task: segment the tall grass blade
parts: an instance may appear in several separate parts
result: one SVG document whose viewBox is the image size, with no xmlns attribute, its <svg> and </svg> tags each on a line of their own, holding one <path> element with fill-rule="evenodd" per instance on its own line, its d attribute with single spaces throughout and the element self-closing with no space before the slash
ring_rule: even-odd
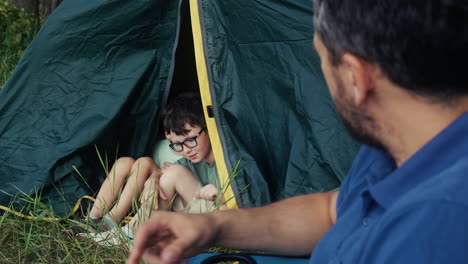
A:
<svg viewBox="0 0 468 264">
<path fill-rule="evenodd" d="M 91 191 L 93 191 L 93 190 L 89 185 L 81 173 L 75 165 L 72 165 L 72 167 L 74 170 L 78 175 L 81 182 L 85 184 L 87 188 Z"/>
<path fill-rule="evenodd" d="M 105 153 L 106 162 L 103 161 L 105 160 L 103 160 L 101 155 L 98 149 L 97 145 L 95 145 L 95 149 L 98 156 L 100 162 L 107 176 L 108 174 L 109 176 L 109 172 L 107 158 L 107 153 Z"/>
</svg>

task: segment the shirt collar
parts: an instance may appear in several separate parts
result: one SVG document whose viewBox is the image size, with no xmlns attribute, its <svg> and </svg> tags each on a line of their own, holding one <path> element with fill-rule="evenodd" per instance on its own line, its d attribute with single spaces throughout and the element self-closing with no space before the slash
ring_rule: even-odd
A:
<svg viewBox="0 0 468 264">
<path fill-rule="evenodd" d="M 380 205 L 386 209 L 390 207 L 393 203 L 410 190 L 421 183 L 435 176 L 462 157 L 468 154 L 468 113 L 465 113 L 431 140 L 405 162 L 397 169 L 393 159 L 386 153 L 382 151 L 378 152 L 379 157 L 376 162 L 369 170 L 368 181 L 370 194 Z"/>
</svg>

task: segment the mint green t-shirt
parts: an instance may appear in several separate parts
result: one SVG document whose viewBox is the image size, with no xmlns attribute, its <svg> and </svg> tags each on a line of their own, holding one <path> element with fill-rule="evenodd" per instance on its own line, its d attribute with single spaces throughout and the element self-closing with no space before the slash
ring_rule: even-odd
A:
<svg viewBox="0 0 468 264">
<path fill-rule="evenodd" d="M 182 158 L 182 157 L 177 155 L 173 152 L 169 146 L 170 142 L 168 140 L 164 139 L 157 142 L 154 147 L 153 154 L 153 160 L 158 164 L 160 168 L 164 168 L 164 162 L 167 162 L 174 163 L 178 160 Z"/>
<path fill-rule="evenodd" d="M 189 168 L 200 181 L 202 186 L 204 186 L 208 184 L 212 184 L 216 186 L 220 190 L 221 186 L 216 166 L 215 162 L 214 161 L 211 165 L 204 161 L 202 161 L 198 163 L 194 163 L 189 160 L 185 158 L 184 158 L 177 160 L 176 164 L 179 164 Z"/>
</svg>

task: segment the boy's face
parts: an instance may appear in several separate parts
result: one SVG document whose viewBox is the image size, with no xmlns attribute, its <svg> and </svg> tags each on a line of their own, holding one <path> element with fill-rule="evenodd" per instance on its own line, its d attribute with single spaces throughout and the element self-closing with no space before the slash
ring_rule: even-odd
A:
<svg viewBox="0 0 468 264">
<path fill-rule="evenodd" d="M 184 128 L 190 131 L 185 135 L 177 135 L 173 132 L 166 134 L 166 139 L 170 141 L 170 143 L 181 143 L 190 138 L 196 137 L 197 146 L 190 148 L 184 145 L 182 151 L 178 152 L 173 151 L 178 155 L 188 159 L 194 163 L 198 163 L 204 160 L 209 164 L 212 164 L 214 161 L 214 155 L 213 155 L 209 136 L 206 128 L 199 134 L 198 134 L 202 128 L 198 126 L 193 127 L 187 123 Z"/>
</svg>

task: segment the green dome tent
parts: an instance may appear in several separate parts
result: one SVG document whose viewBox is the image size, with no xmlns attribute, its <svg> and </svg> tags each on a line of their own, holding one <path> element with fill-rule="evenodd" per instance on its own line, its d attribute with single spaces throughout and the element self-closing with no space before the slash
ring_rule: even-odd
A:
<svg viewBox="0 0 468 264">
<path fill-rule="evenodd" d="M 165 1 L 161 0 L 65 0 L 48 19 L 27 50 L 0 94 L 0 171 L 1 183 L 0 204 L 6 205 L 18 193 L 39 194 L 58 212 L 65 212 L 82 196 L 97 190 L 105 175 L 96 152 L 107 158 L 110 167 L 116 156 L 138 157 L 150 154 L 157 138 L 162 136 L 159 114 L 169 98 L 180 91 L 200 90 L 210 135 L 221 181 L 226 180 L 239 161 L 237 172 L 227 193 L 237 196 L 228 203 L 230 208 L 258 206 L 292 196 L 337 188 L 347 172 L 358 147 L 349 137 L 336 114 L 320 69 L 320 60 L 313 50 L 312 4 L 310 0 L 274 0 L 270 1 L 204 0 Z"/>
</svg>

